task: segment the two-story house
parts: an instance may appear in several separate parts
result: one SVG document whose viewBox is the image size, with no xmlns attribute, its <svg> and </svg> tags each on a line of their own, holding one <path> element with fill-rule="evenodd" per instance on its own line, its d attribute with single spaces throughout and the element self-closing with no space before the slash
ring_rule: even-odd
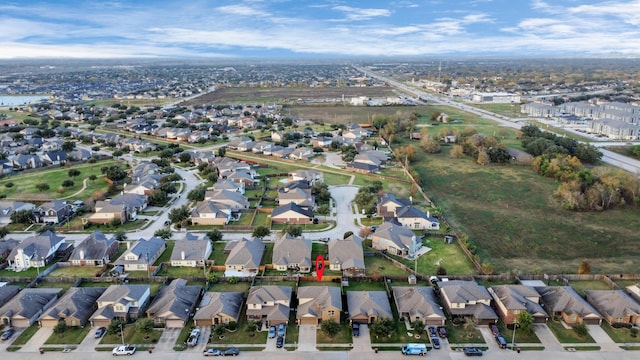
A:
<svg viewBox="0 0 640 360">
<path fill-rule="evenodd" d="M 99 231 L 95 231 L 74 247 L 74 249 L 68 261 L 74 266 L 102 266 L 110 262 L 111 258 L 117 254 L 119 247 L 118 241 L 112 236 L 108 236 Z"/>
<path fill-rule="evenodd" d="M 18 244 L 11 252 L 8 257 L 9 268 L 19 272 L 33 267 L 39 268 L 43 268 L 51 261 L 58 250 L 64 243 L 64 238 L 57 235 L 50 231 L 46 231 L 41 234 L 28 237 Z"/>
<path fill-rule="evenodd" d="M 407 256 L 414 256 L 417 251 L 422 247 L 422 242 L 412 230 L 392 222 L 387 221 L 380 225 L 372 236 L 372 248 L 379 250 L 386 251 L 391 254 L 404 257 Z"/>
<path fill-rule="evenodd" d="M 71 217 L 72 213 L 72 206 L 64 200 L 52 200 L 52 201 L 44 203 L 35 210 L 34 214 L 36 218 L 36 222 L 43 223 L 57 224 L 65 221 Z"/>
<path fill-rule="evenodd" d="M 117 265 L 123 265 L 125 271 L 148 271 L 153 264 L 161 255 L 166 248 L 164 239 L 157 237 L 151 237 L 149 240 L 142 238 L 129 247 L 114 263 Z M 127 242 L 127 246 L 131 243 Z"/>
<path fill-rule="evenodd" d="M 491 303 L 492 298 L 487 289 L 473 281 L 453 280 L 451 281 L 443 281 L 437 282 L 441 297 L 441 300 L 445 310 L 451 317 L 470 317 L 478 324 L 487 324 L 497 322 L 498 316 L 492 308 Z"/>
<path fill-rule="evenodd" d="M 90 317 L 91 326 L 96 327 L 108 327 L 113 320 L 120 320 L 125 322 L 139 318 L 144 313 L 143 310 L 150 298 L 150 285 L 134 285 L 124 284 L 122 285 L 112 285 L 108 287 L 100 297 L 96 300 L 98 308 Z"/>
<path fill-rule="evenodd" d="M 272 263 L 275 269 L 279 271 L 284 271 L 291 270 L 298 272 L 306 273 L 311 271 L 311 255 L 312 247 L 311 240 L 304 237 L 294 237 L 288 234 L 284 234 L 283 236 L 276 240 L 273 249 Z"/>
<path fill-rule="evenodd" d="M 329 269 L 333 271 L 342 271 L 345 276 L 365 276 L 365 268 L 364 255 L 361 238 L 353 234 L 345 239 L 333 239 L 328 242 L 328 257 Z"/>
<path fill-rule="evenodd" d="M 510 324 L 514 323 L 522 312 L 529 312 L 533 317 L 535 323 L 544 323 L 548 320 L 549 316 L 540 303 L 540 294 L 532 287 L 524 285 L 499 285 L 490 287 L 488 290 L 493 298 L 495 306 L 502 321 L 506 324 Z"/>
<path fill-rule="evenodd" d="M 299 325 L 317 325 L 322 321 L 332 320 L 340 324 L 340 315 L 342 311 L 342 301 L 340 288 L 331 286 L 300 286 L 297 291 L 298 303 L 296 318 Z"/>
<path fill-rule="evenodd" d="M 288 286 L 265 285 L 267 286 L 255 286 L 250 288 L 247 300 L 247 307 L 246 314 L 248 320 L 261 321 L 266 321 L 267 326 L 276 325 L 283 323 L 287 324 L 289 320 L 291 298 L 292 294 L 292 288 Z"/>
</svg>

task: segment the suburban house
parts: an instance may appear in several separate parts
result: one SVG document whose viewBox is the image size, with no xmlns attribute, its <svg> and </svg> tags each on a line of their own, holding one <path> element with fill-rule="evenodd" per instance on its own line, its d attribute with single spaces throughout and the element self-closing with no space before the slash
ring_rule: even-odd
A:
<svg viewBox="0 0 640 360">
<path fill-rule="evenodd" d="M 485 324 L 494 323 L 498 320 L 498 316 L 491 307 L 491 303 L 492 297 L 486 288 L 473 281 L 454 280 L 450 281 L 443 281 L 437 282 L 441 297 L 441 301 L 447 313 L 453 317 L 470 317 L 478 324 Z"/>
<path fill-rule="evenodd" d="M 241 310 L 244 300 L 244 294 L 241 292 L 206 292 L 203 297 L 193 318 L 195 326 L 211 326 L 221 324 L 227 324 L 232 321 L 238 323 Z"/>
<path fill-rule="evenodd" d="M 6 303 L 0 307 L 0 318 L 5 328 L 11 327 L 22 328 L 27 328 L 37 321 L 41 314 L 45 312 L 49 307 L 53 305 L 58 298 L 59 293 L 64 289 L 58 288 L 24 288 Z"/>
<path fill-rule="evenodd" d="M 125 322 L 139 318 L 143 314 L 143 310 L 150 298 L 150 285 L 136 285 L 122 284 L 120 285 L 110 285 L 97 300 L 98 309 L 93 314 L 90 318 L 91 327 L 108 327 L 112 320 L 118 319 Z"/>
<path fill-rule="evenodd" d="M 116 255 L 119 249 L 118 241 L 112 236 L 108 236 L 99 231 L 95 231 L 77 245 L 75 247 L 68 261 L 74 266 L 102 266 L 109 263 L 112 257 Z"/>
<path fill-rule="evenodd" d="M 228 174 L 225 178 L 228 180 L 238 183 L 243 183 L 243 186 L 247 189 L 252 189 L 256 187 L 259 183 L 259 179 L 255 179 L 254 173 L 252 171 L 240 169 L 238 169 Z"/>
<path fill-rule="evenodd" d="M 532 315 L 535 323 L 547 323 L 549 316 L 540 303 L 540 295 L 533 287 L 524 285 L 500 285 L 490 287 L 488 290 L 493 298 L 495 306 L 502 321 L 506 324 L 512 324 L 516 321 L 521 312 L 527 312 Z"/>
<path fill-rule="evenodd" d="M 393 286 L 393 295 L 399 316 L 402 318 L 407 319 L 412 323 L 420 321 L 426 326 L 444 326 L 446 317 L 436 297 L 436 295 L 432 287 L 420 286 L 415 287 L 401 286 Z"/>
<path fill-rule="evenodd" d="M 164 239 L 157 237 L 152 237 L 147 240 L 143 238 L 137 241 L 114 262 L 117 265 L 123 265 L 125 271 L 147 271 L 160 256 L 162 254 L 166 247 Z"/>
<path fill-rule="evenodd" d="M 204 266 L 206 260 L 211 255 L 212 249 L 211 241 L 207 237 L 200 239 L 196 236 L 190 233 L 186 233 L 183 239 L 179 241 L 176 241 L 170 258 L 171 266 L 193 267 L 200 266 Z"/>
<path fill-rule="evenodd" d="M 389 299 L 385 291 L 347 291 L 347 306 L 349 313 L 349 319 L 351 323 L 370 324 L 381 318 L 393 319 L 393 314 L 390 305 Z"/>
<path fill-rule="evenodd" d="M 375 233 L 372 234 L 372 248 L 379 250 L 386 251 L 391 254 L 404 257 L 407 256 L 412 256 L 422 247 L 422 243 L 421 239 L 417 237 L 413 231 L 400 225 L 387 221 L 378 227 Z"/>
<path fill-rule="evenodd" d="M 59 322 L 64 321 L 67 326 L 73 327 L 84 326 L 97 308 L 97 300 L 104 292 L 107 288 L 93 287 L 71 287 L 57 301 L 40 316 L 39 321 L 40 326 L 47 327 L 53 327 L 57 326 Z"/>
<path fill-rule="evenodd" d="M 182 328 L 189 321 L 191 313 L 195 310 L 202 291 L 202 286 L 187 285 L 187 280 L 181 279 L 174 279 L 170 284 L 161 288 L 158 294 L 146 311 L 147 316 L 153 320 L 155 325 L 163 325 L 167 328 Z"/>
<path fill-rule="evenodd" d="M 355 161 L 353 161 L 346 165 L 346 170 L 354 172 L 366 174 L 370 174 L 378 172 L 381 169 L 377 166 L 372 164 Z"/>
<path fill-rule="evenodd" d="M 331 286 L 303 286 L 298 288 L 297 295 L 298 301 L 298 305 L 296 314 L 296 318 L 299 325 L 317 325 L 322 321 L 333 320 L 337 323 L 340 323 L 340 317 L 342 310 L 342 300 L 340 288 Z"/>
<path fill-rule="evenodd" d="M 206 190 L 204 200 L 215 201 L 213 202 L 224 204 L 228 206 L 232 213 L 236 213 L 242 209 L 247 209 L 249 206 L 249 200 L 240 193 L 235 191 L 227 190 L 212 190 L 207 192 Z"/>
<path fill-rule="evenodd" d="M 13 285 L 3 285 L 5 286 L 0 286 L 0 304 L 7 304 L 14 296 L 18 294 L 21 289 L 19 286 Z"/>
<path fill-rule="evenodd" d="M 13 201 L 0 201 L 0 226 L 10 224 L 11 222 L 11 215 L 16 212 L 23 211 L 27 211 L 32 212 L 35 208 L 35 204 Z"/>
<path fill-rule="evenodd" d="M 258 238 L 248 239 L 244 238 L 239 241 L 231 241 L 227 242 L 224 249 L 224 253 L 228 255 L 225 264 L 225 276 L 229 275 L 230 276 L 254 276 L 258 272 L 265 249 L 265 244 Z"/>
<path fill-rule="evenodd" d="M 271 216 L 272 223 L 299 224 L 309 224 L 313 223 L 314 216 L 311 210 L 304 209 L 298 205 L 292 202 L 288 203 L 289 204 L 279 206 L 272 211 Z"/>
<path fill-rule="evenodd" d="M 115 196 L 111 199 L 110 204 L 115 205 L 126 205 L 130 210 L 129 219 L 135 219 L 138 212 L 142 211 L 147 208 L 148 204 L 148 196 L 146 195 L 131 193 L 126 193 Z"/>
<path fill-rule="evenodd" d="M 9 268 L 19 271 L 25 270 L 32 267 L 44 267 L 51 261 L 58 250 L 64 243 L 64 238 L 59 236 L 48 230 L 39 235 L 34 235 L 27 238 L 22 241 L 12 250 L 7 259 L 9 264 Z"/>
<path fill-rule="evenodd" d="M 601 315 L 583 298 L 570 286 L 544 286 L 542 287 L 535 287 L 536 291 L 540 294 L 542 304 L 545 309 L 551 316 L 558 317 L 569 326 L 573 326 L 581 323 L 593 325 L 600 325 L 602 321 Z"/>
<path fill-rule="evenodd" d="M 429 212 L 426 213 L 412 206 L 407 206 L 396 209 L 396 219 L 398 223 L 405 227 L 416 230 L 439 230 L 440 227 L 439 220 L 431 216 Z"/>
<path fill-rule="evenodd" d="M 626 290 L 629 295 L 638 302 L 640 303 L 640 283 L 632 285 L 626 287 Z"/>
<path fill-rule="evenodd" d="M 640 325 L 640 304 L 633 300 L 630 295 L 623 290 L 584 290 L 586 299 L 602 316 L 610 325 L 619 324 Z"/>
<path fill-rule="evenodd" d="M 311 189 L 304 189 L 300 188 L 286 189 L 285 187 L 284 191 L 278 191 L 276 201 L 280 205 L 285 205 L 290 203 L 294 203 L 304 209 L 313 210 L 315 206 L 315 201 L 314 197 L 311 192 Z"/>
<path fill-rule="evenodd" d="M 94 206 L 95 212 L 86 218 L 89 223 L 100 224 L 112 224 L 115 222 L 119 224 L 124 224 L 129 220 L 130 208 L 124 204 L 115 205 L 107 201 L 97 201 Z"/>
<path fill-rule="evenodd" d="M 404 207 L 411 206 L 412 202 L 408 199 L 400 199 L 389 193 L 385 193 L 377 196 L 376 210 L 378 215 L 384 218 L 392 218 L 396 216 L 396 210 Z"/>
<path fill-rule="evenodd" d="M 365 275 L 365 268 L 364 255 L 361 238 L 353 234 L 345 239 L 333 239 L 328 242 L 328 257 L 329 269 L 333 271 L 342 271 L 344 276 L 350 276 L 352 277 Z"/>
<path fill-rule="evenodd" d="M 17 170 L 33 169 L 42 167 L 43 163 L 41 159 L 37 155 L 31 154 L 23 154 L 21 153 L 12 158 L 13 168 Z"/>
<path fill-rule="evenodd" d="M 58 150 L 55 150 L 51 151 L 45 151 L 41 157 L 44 163 L 51 165 L 60 165 L 65 164 L 67 159 L 67 155 L 64 151 Z"/>
<path fill-rule="evenodd" d="M 266 322 L 267 326 L 276 325 L 282 323 L 287 324 L 289 320 L 291 296 L 292 296 L 292 288 L 288 286 L 265 285 L 267 286 L 255 286 L 250 288 L 247 300 L 247 311 L 246 309 L 247 320 Z"/>
<path fill-rule="evenodd" d="M 296 181 L 301 180 L 308 181 L 310 185 L 314 185 L 317 182 L 323 182 L 324 177 L 324 173 L 311 169 L 301 169 L 297 170 L 289 172 L 289 181 Z"/>
<path fill-rule="evenodd" d="M 52 200 L 52 201 L 44 203 L 33 212 L 36 218 L 36 222 L 43 223 L 49 223 L 56 224 L 61 223 L 71 217 L 72 213 L 72 209 L 71 205 L 64 200 Z"/>
<path fill-rule="evenodd" d="M 222 179 L 218 179 L 218 181 L 213 185 L 212 190 L 223 190 L 234 191 L 243 195 L 245 192 L 245 187 L 243 182 L 237 183 L 230 180 Z"/>
<path fill-rule="evenodd" d="M 284 271 L 291 270 L 298 272 L 307 273 L 311 271 L 312 262 L 311 258 L 312 244 L 311 240 L 302 236 L 298 237 L 294 237 L 288 234 L 284 234 L 283 236 L 276 240 L 273 249 L 272 263 L 274 268 L 279 271 Z"/>
<path fill-rule="evenodd" d="M 226 225 L 231 219 L 232 215 L 230 206 L 222 203 L 219 203 L 213 200 L 203 200 L 205 201 L 198 202 L 191 212 L 190 219 L 194 225 Z"/>
</svg>

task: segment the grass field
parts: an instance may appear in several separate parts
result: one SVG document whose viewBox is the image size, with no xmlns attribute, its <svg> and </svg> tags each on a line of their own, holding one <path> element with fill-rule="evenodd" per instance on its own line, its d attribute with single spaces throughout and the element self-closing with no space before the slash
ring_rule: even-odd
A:
<svg viewBox="0 0 640 360">
<path fill-rule="evenodd" d="M 3 178 L 0 182 L 0 192 L 6 195 L 6 199 L 29 201 L 29 200 L 42 201 L 64 198 L 73 195 L 73 199 L 83 199 L 88 197 L 97 190 L 102 189 L 106 190 L 108 184 L 101 175 L 101 167 L 114 164 L 117 161 L 111 160 L 101 161 L 91 164 L 87 163 L 74 165 L 69 167 L 51 166 L 41 171 L 37 171 L 30 173 L 19 174 Z M 86 189 L 75 195 L 82 187 L 83 180 L 91 175 L 96 175 L 97 179 L 94 181 L 88 180 Z M 68 172 L 71 168 L 80 170 L 81 174 L 73 178 L 68 177 Z M 74 185 L 65 189 L 61 186 L 63 181 L 69 179 L 74 180 Z M 41 183 L 47 183 L 50 188 L 45 191 L 40 191 L 35 186 Z M 7 187 L 7 183 L 12 183 L 14 186 Z"/>
<path fill-rule="evenodd" d="M 603 281 L 593 280 L 582 280 L 580 281 L 570 281 L 569 285 L 581 295 L 584 296 L 584 290 L 613 290 L 608 284 Z"/>
<path fill-rule="evenodd" d="M 110 107 L 115 104 L 130 106 L 145 107 L 160 106 L 168 104 L 177 100 L 174 98 L 166 98 L 164 99 L 106 99 L 92 100 L 87 103 L 89 105 L 108 107 Z"/>
<path fill-rule="evenodd" d="M 381 257 L 371 256 L 364 258 L 365 262 L 366 275 L 371 276 L 380 276 L 384 275 L 389 276 L 408 276 L 409 273 L 396 266 L 389 261 Z"/>
<path fill-rule="evenodd" d="M 513 118 L 522 117 L 527 117 L 527 115 L 520 112 L 521 108 L 521 104 L 483 104 L 467 103 L 467 105 L 478 108 L 493 112 L 501 115 Z"/>
</svg>

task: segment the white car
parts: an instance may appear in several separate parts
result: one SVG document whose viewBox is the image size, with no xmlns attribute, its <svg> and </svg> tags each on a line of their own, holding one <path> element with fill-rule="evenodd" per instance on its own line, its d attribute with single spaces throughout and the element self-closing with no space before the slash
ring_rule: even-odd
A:
<svg viewBox="0 0 640 360">
<path fill-rule="evenodd" d="M 132 355 L 136 352 L 136 348 L 135 346 L 125 345 L 115 347 L 112 351 L 112 356 L 127 355 Z"/>
</svg>

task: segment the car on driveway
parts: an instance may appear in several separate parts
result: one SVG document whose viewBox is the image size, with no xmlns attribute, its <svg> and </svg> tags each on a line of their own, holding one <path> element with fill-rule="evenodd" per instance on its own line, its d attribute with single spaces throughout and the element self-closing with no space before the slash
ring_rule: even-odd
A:
<svg viewBox="0 0 640 360">
<path fill-rule="evenodd" d="M 204 357 L 205 356 L 221 356 L 223 352 L 217 349 L 208 349 L 203 352 Z"/>
<path fill-rule="evenodd" d="M 121 346 L 116 346 L 112 351 L 112 355 L 114 356 L 127 355 L 132 355 L 136 352 L 136 348 L 135 346 L 125 345 L 119 345 Z"/>
<path fill-rule="evenodd" d="M 278 348 L 282 348 L 284 344 L 284 337 L 282 336 L 278 336 L 276 342 L 276 347 Z"/>
<path fill-rule="evenodd" d="M 284 323 L 280 323 L 278 326 L 277 333 L 278 336 L 284 336 L 285 334 L 285 325 Z"/>
<path fill-rule="evenodd" d="M 444 326 L 440 326 L 437 328 L 439 336 L 442 338 L 447 338 L 447 332 L 445 327 Z"/>
<path fill-rule="evenodd" d="M 268 330 L 268 337 L 271 338 L 275 338 L 276 336 L 276 327 L 274 326 L 270 326 Z"/>
<path fill-rule="evenodd" d="M 100 327 L 96 330 L 95 334 L 95 338 L 100 338 L 106 333 L 107 329 L 106 327 Z"/>
<path fill-rule="evenodd" d="M 440 342 L 438 337 L 433 337 L 431 338 L 431 342 L 432 344 L 434 349 L 440 349 L 441 347 Z"/>
<path fill-rule="evenodd" d="M 474 347 L 465 347 L 464 350 L 464 354 L 467 356 L 482 356 L 483 354 L 482 350 L 479 349 Z"/>
<path fill-rule="evenodd" d="M 2 341 L 3 341 L 10 339 L 14 334 L 16 329 L 10 328 L 4 332 L 1 337 L 0 337 Z"/>
<path fill-rule="evenodd" d="M 428 329 L 430 337 L 437 337 L 438 335 L 436 331 L 436 328 L 432 326 L 429 326 Z"/>
<path fill-rule="evenodd" d="M 353 323 L 352 326 L 352 332 L 353 336 L 358 337 L 360 334 L 360 324 L 358 323 Z"/>
<path fill-rule="evenodd" d="M 223 356 L 235 356 L 239 355 L 239 349 L 235 348 L 229 348 L 223 352 Z"/>
<path fill-rule="evenodd" d="M 496 336 L 500 334 L 500 331 L 497 325 L 493 324 L 489 324 L 489 328 L 493 336 Z"/>
</svg>

